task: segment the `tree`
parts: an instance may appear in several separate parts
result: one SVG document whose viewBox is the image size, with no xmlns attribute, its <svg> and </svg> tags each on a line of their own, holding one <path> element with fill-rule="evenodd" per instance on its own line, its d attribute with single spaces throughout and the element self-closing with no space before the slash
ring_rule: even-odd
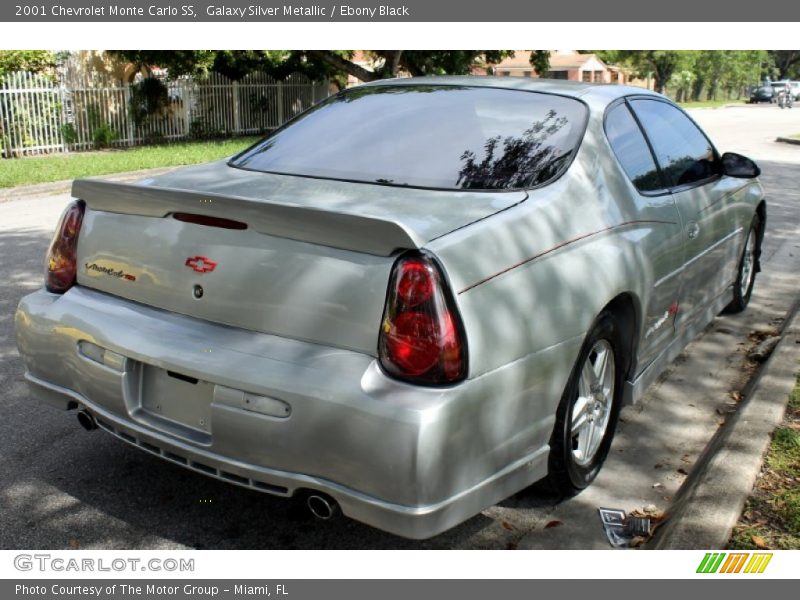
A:
<svg viewBox="0 0 800 600">
<path fill-rule="evenodd" d="M 691 99 L 695 101 L 701 101 L 704 91 L 706 100 L 716 100 L 722 91 L 725 98 L 740 97 L 747 85 L 757 83 L 767 72 L 768 66 L 771 62 L 766 51 L 754 50 L 743 51 L 735 50 L 711 50 L 707 51 L 691 51 L 695 56 L 693 67 L 695 78 L 692 88 Z"/>
<path fill-rule="evenodd" d="M 23 71 L 40 72 L 49 70 L 55 67 L 56 63 L 56 57 L 53 52 L 41 50 L 0 50 L 0 78 L 8 73 L 16 71 Z"/>
<path fill-rule="evenodd" d="M 785 79 L 793 77 L 800 77 L 800 50 L 773 50 L 768 52 L 772 58 L 777 69 L 779 79 Z"/>
<path fill-rule="evenodd" d="M 535 50 L 531 52 L 530 63 L 534 68 L 534 69 L 539 76 L 545 75 L 549 70 L 549 65 L 550 51 L 544 50 Z"/>
<path fill-rule="evenodd" d="M 166 68 L 172 76 L 188 75 L 202 76 L 210 71 L 220 72 L 235 81 L 252 71 L 265 71 L 280 79 L 294 72 L 301 72 L 313 79 L 329 78 L 343 88 L 347 75 L 352 75 L 362 81 L 370 81 L 395 76 L 402 70 L 416 76 L 469 73 L 473 67 L 497 63 L 514 52 L 506 50 L 464 50 L 442 51 L 394 50 L 366 50 L 366 54 L 376 66 L 373 71 L 353 62 L 354 50 L 238 51 L 150 51 L 137 50 L 133 51 L 108 51 L 148 71 L 154 66 Z M 538 51 L 532 55 L 531 62 L 547 68 L 547 56 Z"/>
<path fill-rule="evenodd" d="M 687 60 L 688 56 L 685 52 L 673 50 L 648 50 L 644 51 L 616 51 L 615 56 L 619 62 L 624 62 L 634 69 L 638 77 L 645 77 L 652 76 L 654 80 L 654 88 L 656 92 L 663 93 L 667 84 L 675 72 L 682 69 Z"/>
<path fill-rule="evenodd" d="M 438 75 L 458 75 L 469 74 L 474 67 L 482 67 L 499 62 L 505 58 L 513 55 L 513 51 L 505 50 L 458 50 L 436 51 L 402 50 L 371 50 L 365 51 L 373 60 L 377 68 L 371 71 L 352 61 L 352 57 L 344 56 L 339 52 L 311 50 L 308 54 L 328 64 L 331 68 L 352 75 L 362 81 L 373 81 L 384 78 L 396 76 L 402 68 L 413 76 Z"/>
</svg>

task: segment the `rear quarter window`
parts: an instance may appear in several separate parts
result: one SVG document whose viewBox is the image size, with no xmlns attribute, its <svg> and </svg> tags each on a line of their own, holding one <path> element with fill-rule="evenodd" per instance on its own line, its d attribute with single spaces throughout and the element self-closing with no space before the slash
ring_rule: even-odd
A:
<svg viewBox="0 0 800 600">
<path fill-rule="evenodd" d="M 605 129 L 609 142 L 623 169 L 636 188 L 641 192 L 654 192 L 663 189 L 664 185 L 652 154 L 642 132 L 625 103 L 620 103 L 610 109 L 605 118 Z"/>
<path fill-rule="evenodd" d="M 578 100 L 551 94 L 483 87 L 428 85 L 397 85 L 354 88 L 326 100 L 232 159 L 231 166 L 258 171 L 392 185 L 448 189 L 503 190 L 523 189 L 545 184 L 559 176 L 569 165 L 579 145 L 586 126 L 587 108 Z"/>
</svg>

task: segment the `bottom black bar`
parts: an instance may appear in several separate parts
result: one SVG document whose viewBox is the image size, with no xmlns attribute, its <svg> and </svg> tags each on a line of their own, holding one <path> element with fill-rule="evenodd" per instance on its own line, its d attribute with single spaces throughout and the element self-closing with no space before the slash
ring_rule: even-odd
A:
<svg viewBox="0 0 800 600">
<path fill-rule="evenodd" d="M 421 600 L 426 598 L 468 600 L 499 600 L 504 597 L 516 600 L 546 597 L 638 598 L 645 597 L 649 600 L 674 600 L 687 594 L 710 593 L 725 600 L 748 599 L 773 594 L 790 594 L 796 585 L 795 581 L 763 579 L 753 580 L 731 579 L 699 580 L 415 580 L 278 580 L 103 580 L 0 580 L 0 598 L 7 600 L 86 600 L 91 598 L 121 600 L 155 600 L 159 599 L 182 600 L 321 600 Z"/>
</svg>

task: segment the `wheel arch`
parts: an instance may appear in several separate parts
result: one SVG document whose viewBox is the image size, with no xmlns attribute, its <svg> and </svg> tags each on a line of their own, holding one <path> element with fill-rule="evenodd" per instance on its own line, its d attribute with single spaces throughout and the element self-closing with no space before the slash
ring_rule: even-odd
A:
<svg viewBox="0 0 800 600">
<path fill-rule="evenodd" d="M 608 312 L 612 314 L 619 328 L 624 350 L 624 375 L 626 380 L 630 380 L 635 372 L 637 363 L 637 357 L 639 341 L 639 333 L 641 325 L 641 305 L 637 296 L 632 292 L 624 292 L 619 294 L 606 304 L 602 312 Z"/>
<path fill-rule="evenodd" d="M 759 218 L 759 227 L 757 233 L 756 266 L 755 267 L 757 273 L 761 271 L 761 265 L 760 261 L 761 253 L 761 248 L 763 241 L 766 227 L 767 211 L 766 200 L 762 198 L 756 208 L 756 214 Z"/>
</svg>

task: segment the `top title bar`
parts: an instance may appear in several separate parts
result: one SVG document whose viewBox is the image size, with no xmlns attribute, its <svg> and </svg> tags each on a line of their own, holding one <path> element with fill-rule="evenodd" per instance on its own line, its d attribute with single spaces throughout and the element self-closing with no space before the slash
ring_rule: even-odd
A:
<svg viewBox="0 0 800 600">
<path fill-rule="evenodd" d="M 660 3 L 637 0 L 573 0 L 567 3 L 550 1 L 524 2 L 517 0 L 493 0 L 489 4 L 483 0 L 401 0 L 355 0 L 349 3 L 304 1 L 292 2 L 241 0 L 191 0 L 165 1 L 47 0 L 41 1 L 15 0 L 0 5 L 0 22 L 210 22 L 215 21 L 238 22 L 485 22 L 674 22 L 676 36 L 681 36 L 679 22 L 743 22 L 800 21 L 800 3 L 788 3 L 783 0 L 762 0 L 755 5 L 738 0 L 699 3 L 695 0 L 672 0 Z"/>
</svg>

